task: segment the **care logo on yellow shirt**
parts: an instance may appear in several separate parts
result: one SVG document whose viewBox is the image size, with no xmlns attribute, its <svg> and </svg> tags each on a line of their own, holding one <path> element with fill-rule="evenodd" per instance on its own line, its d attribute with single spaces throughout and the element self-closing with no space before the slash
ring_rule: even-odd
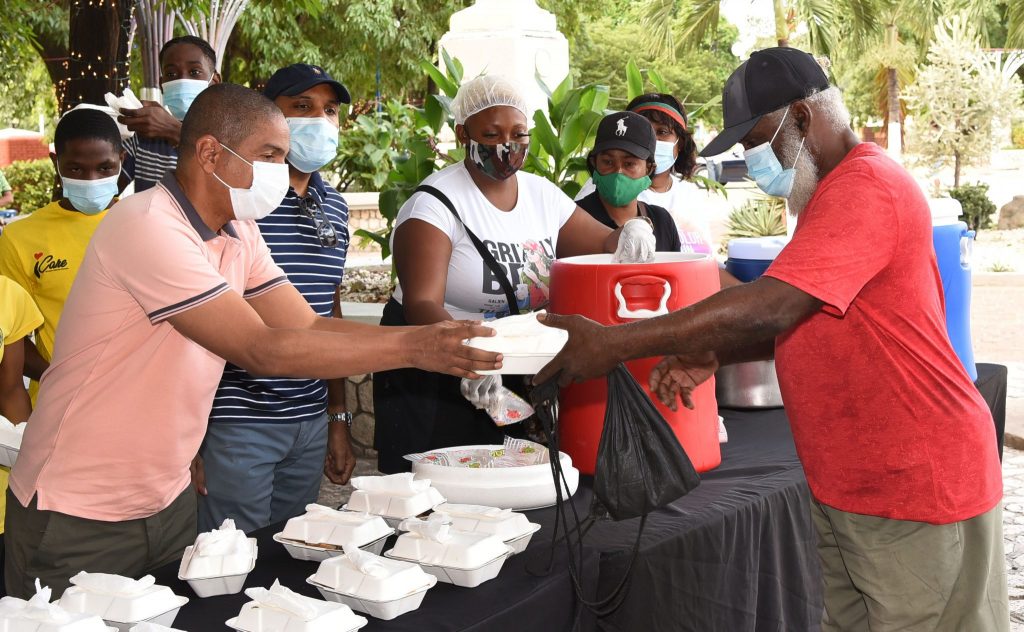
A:
<svg viewBox="0 0 1024 632">
<path fill-rule="evenodd" d="M 36 261 L 34 268 L 34 274 L 37 278 L 41 278 L 42 274 L 55 271 L 65 270 L 69 267 L 66 259 L 59 258 L 49 254 L 44 254 L 41 250 L 33 255 Z"/>
</svg>

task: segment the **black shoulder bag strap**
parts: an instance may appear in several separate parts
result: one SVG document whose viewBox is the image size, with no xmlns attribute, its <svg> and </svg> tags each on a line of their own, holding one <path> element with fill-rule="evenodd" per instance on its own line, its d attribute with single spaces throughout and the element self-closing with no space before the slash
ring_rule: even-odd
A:
<svg viewBox="0 0 1024 632">
<path fill-rule="evenodd" d="M 463 227 L 483 261 L 495 276 L 506 296 L 511 315 L 519 315 L 520 313 L 513 286 L 504 270 L 479 238 L 466 226 L 449 198 L 439 190 L 429 185 L 419 185 L 414 192 L 421 192 L 431 195 L 437 199 L 447 208 Z"/>
</svg>

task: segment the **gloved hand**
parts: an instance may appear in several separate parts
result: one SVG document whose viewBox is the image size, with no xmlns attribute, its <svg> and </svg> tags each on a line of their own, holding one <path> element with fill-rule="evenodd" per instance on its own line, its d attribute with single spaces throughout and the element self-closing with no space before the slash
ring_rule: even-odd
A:
<svg viewBox="0 0 1024 632">
<path fill-rule="evenodd" d="M 486 409 L 495 402 L 502 385 L 501 375 L 495 374 L 493 375 L 487 375 L 475 380 L 464 378 L 462 379 L 460 389 L 463 396 L 478 409 Z"/>
<path fill-rule="evenodd" d="M 653 261 L 656 248 L 656 242 L 652 224 L 645 218 L 635 218 L 629 220 L 623 225 L 615 253 L 612 258 L 612 263 L 648 263 Z"/>
</svg>

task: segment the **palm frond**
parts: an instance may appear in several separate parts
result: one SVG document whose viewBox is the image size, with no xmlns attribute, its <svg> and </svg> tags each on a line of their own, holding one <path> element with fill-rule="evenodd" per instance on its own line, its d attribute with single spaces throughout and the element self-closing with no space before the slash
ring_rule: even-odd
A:
<svg viewBox="0 0 1024 632">
<path fill-rule="evenodd" d="M 1009 48 L 1024 48 L 1024 2 L 1007 2 L 1007 35 L 1006 46 Z"/>
<path fill-rule="evenodd" d="M 674 59 L 676 46 L 672 28 L 673 19 L 676 9 L 677 0 L 647 0 L 641 14 L 641 24 L 646 34 L 646 45 L 648 52 L 659 58 L 666 59 Z"/>
<path fill-rule="evenodd" d="M 720 10 L 720 0 L 693 0 L 684 18 L 682 28 L 678 34 L 679 46 L 682 50 L 691 50 L 699 45 L 704 40 L 706 36 L 716 31 L 719 22 Z"/>
</svg>

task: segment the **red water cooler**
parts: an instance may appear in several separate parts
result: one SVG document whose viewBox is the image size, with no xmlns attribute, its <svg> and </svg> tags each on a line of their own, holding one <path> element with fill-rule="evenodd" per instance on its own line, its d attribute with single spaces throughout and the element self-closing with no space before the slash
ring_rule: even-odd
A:
<svg viewBox="0 0 1024 632">
<path fill-rule="evenodd" d="M 561 259 L 554 262 L 551 273 L 549 311 L 559 314 L 579 314 L 606 325 L 615 325 L 653 317 L 683 308 L 706 298 L 721 289 L 717 264 L 708 255 L 660 252 L 651 264 L 612 264 L 610 255 L 591 255 Z M 721 463 L 718 435 L 718 413 L 713 379 L 699 386 L 693 394 L 695 409 L 690 411 L 680 404 L 678 411 L 672 411 L 660 403 L 648 388 L 649 372 L 660 361 L 660 357 L 627 362 L 628 369 L 645 390 L 669 424 L 698 471 L 708 471 Z M 561 449 L 571 456 L 574 464 L 582 473 L 593 474 L 604 420 L 607 394 L 606 381 L 604 377 L 562 389 L 560 401 Z"/>
</svg>

